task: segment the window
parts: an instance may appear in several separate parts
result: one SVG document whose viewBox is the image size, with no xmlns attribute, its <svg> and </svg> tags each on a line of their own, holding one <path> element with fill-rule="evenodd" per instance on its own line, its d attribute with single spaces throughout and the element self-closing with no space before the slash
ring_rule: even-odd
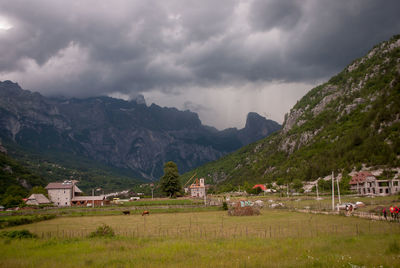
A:
<svg viewBox="0 0 400 268">
<path fill-rule="evenodd" d="M 379 192 L 382 193 L 383 193 L 383 189 L 379 189 Z"/>
</svg>

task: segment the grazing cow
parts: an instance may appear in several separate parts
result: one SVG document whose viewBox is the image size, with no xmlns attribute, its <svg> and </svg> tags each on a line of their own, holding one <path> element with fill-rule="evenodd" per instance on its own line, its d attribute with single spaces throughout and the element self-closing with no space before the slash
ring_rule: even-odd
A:
<svg viewBox="0 0 400 268">
<path fill-rule="evenodd" d="M 143 211 L 142 216 L 146 215 L 150 215 L 149 211 Z"/>
<path fill-rule="evenodd" d="M 130 211 L 122 211 L 124 215 L 130 215 Z"/>
</svg>

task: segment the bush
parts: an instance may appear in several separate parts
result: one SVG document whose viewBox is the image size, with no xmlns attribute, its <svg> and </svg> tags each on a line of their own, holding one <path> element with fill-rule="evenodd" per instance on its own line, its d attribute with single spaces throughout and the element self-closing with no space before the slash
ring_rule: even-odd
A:
<svg viewBox="0 0 400 268">
<path fill-rule="evenodd" d="M 96 237 L 111 237 L 115 236 L 115 234 L 113 230 L 110 226 L 103 224 L 105 225 L 100 226 L 93 232 L 89 234 L 90 239 L 91 238 Z"/>
<path fill-rule="evenodd" d="M 222 204 L 222 209 L 224 210 L 228 210 L 228 206 L 227 202 L 224 201 Z"/>
<path fill-rule="evenodd" d="M 7 238 L 15 239 L 32 238 L 37 238 L 37 235 L 34 234 L 27 230 L 16 230 L 14 231 L 4 231 L 0 232 L 0 237 Z"/>
<path fill-rule="evenodd" d="M 52 219 L 56 217 L 57 216 L 53 214 L 51 215 L 39 215 L 22 217 L 12 218 L 4 220 L 0 220 L 0 228 L 15 226 L 21 225 L 28 224 L 41 221 Z"/>
</svg>

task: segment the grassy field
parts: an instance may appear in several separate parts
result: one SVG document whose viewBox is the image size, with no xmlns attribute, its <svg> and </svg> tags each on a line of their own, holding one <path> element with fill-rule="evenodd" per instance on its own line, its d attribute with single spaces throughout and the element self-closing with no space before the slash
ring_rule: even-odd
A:
<svg viewBox="0 0 400 268">
<path fill-rule="evenodd" d="M 92 207 L 72 207 L 48 209 L 26 210 L 22 210 L 9 212 L 3 211 L 0 214 L 0 220 L 8 218 L 16 218 L 29 216 L 34 215 L 52 215 L 69 217 L 94 216 L 121 215 L 123 211 L 130 211 L 131 214 L 141 214 L 145 210 L 150 210 L 153 214 L 160 213 L 176 213 L 197 212 L 212 211 L 221 210 L 221 207 L 211 206 L 206 207 L 202 205 L 156 205 L 152 204 L 150 205 L 128 206 L 118 205 L 90 208 Z"/>
<path fill-rule="evenodd" d="M 123 203 L 124 206 L 164 206 L 168 205 L 171 206 L 196 205 L 201 205 L 205 202 L 204 201 L 200 199 L 166 199 L 150 200 L 142 199 L 142 200 L 127 202 Z"/>
<path fill-rule="evenodd" d="M 38 235 L 39 239 L 26 239 L 22 240 L 0 239 L 0 267 L 54 267 L 61 264 L 66 267 L 90 266 L 97 267 L 186 267 L 190 266 L 205 267 L 263 267 L 267 266 L 304 267 L 350 267 L 354 265 L 373 267 L 381 266 L 385 267 L 400 266 L 400 225 L 396 223 L 369 220 L 351 217 L 328 215 L 313 215 L 282 210 L 272 210 L 264 209 L 261 216 L 247 217 L 230 217 L 223 211 L 208 212 L 156 214 L 144 217 L 138 215 L 124 216 L 64 217 L 22 226 L 6 228 L 6 230 L 16 230 L 27 229 Z M 117 236 L 112 238 L 87 238 L 88 234 L 103 224 L 107 224 L 115 230 Z"/>
</svg>

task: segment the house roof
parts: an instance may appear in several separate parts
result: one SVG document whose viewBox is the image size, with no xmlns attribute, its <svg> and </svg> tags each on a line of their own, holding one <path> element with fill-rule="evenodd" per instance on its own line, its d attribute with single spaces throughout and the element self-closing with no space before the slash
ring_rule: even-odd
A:
<svg viewBox="0 0 400 268">
<path fill-rule="evenodd" d="M 74 180 L 70 182 L 52 182 L 48 184 L 45 188 L 46 189 L 72 189 L 73 186 L 74 188 L 74 192 L 77 193 L 82 193 L 82 191 L 74 184 L 79 181 Z"/>
<path fill-rule="evenodd" d="M 39 204 L 47 204 L 52 202 L 42 194 L 32 194 L 32 195 L 28 197 L 27 201 L 35 201 Z"/>
<path fill-rule="evenodd" d="M 103 195 L 99 195 L 101 196 L 76 196 L 71 200 L 74 201 L 89 201 L 93 200 L 98 201 L 105 200 L 105 196 Z"/>
<path fill-rule="evenodd" d="M 73 184 L 67 183 L 55 182 L 51 182 L 53 183 L 49 183 L 45 188 L 46 189 L 71 189 L 73 186 Z"/>
<path fill-rule="evenodd" d="M 196 178 L 195 182 L 189 186 L 190 190 L 192 188 L 205 188 L 205 186 L 200 184 L 200 182 L 198 178 Z"/>
<path fill-rule="evenodd" d="M 77 193 L 82 193 L 82 192 L 75 184 L 74 186 L 74 192 Z"/>
<path fill-rule="evenodd" d="M 374 177 L 371 172 L 365 171 L 361 171 L 363 172 L 359 172 L 353 176 L 349 183 L 349 184 L 354 185 L 356 184 L 365 182 L 366 178 L 369 177 Z"/>
<path fill-rule="evenodd" d="M 260 188 L 264 191 L 266 191 L 266 189 L 265 185 L 261 184 L 257 184 L 255 185 L 254 185 L 252 189 Z"/>
</svg>

